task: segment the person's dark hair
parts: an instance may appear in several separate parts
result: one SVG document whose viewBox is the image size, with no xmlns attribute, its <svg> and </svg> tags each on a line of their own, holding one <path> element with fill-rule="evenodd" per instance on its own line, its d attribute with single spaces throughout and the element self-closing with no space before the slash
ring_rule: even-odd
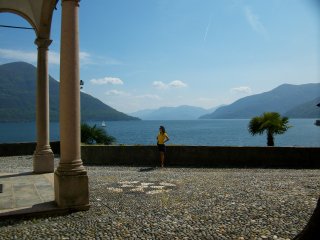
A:
<svg viewBox="0 0 320 240">
<path fill-rule="evenodd" d="M 160 126 L 160 128 L 164 134 L 166 132 L 164 126 Z"/>
</svg>

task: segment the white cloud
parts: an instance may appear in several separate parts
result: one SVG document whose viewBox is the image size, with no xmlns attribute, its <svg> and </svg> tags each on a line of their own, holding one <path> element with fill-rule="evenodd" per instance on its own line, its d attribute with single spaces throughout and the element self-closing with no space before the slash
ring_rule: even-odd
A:
<svg viewBox="0 0 320 240">
<path fill-rule="evenodd" d="M 3 59 L 11 60 L 16 61 L 22 61 L 30 63 L 37 63 L 37 52 L 36 50 L 32 51 L 18 50 L 12 49 L 1 49 L 0 47 L 0 58 Z M 80 51 L 79 54 L 79 60 L 81 65 L 117 65 L 121 64 L 121 62 L 117 60 L 110 58 L 96 56 L 92 56 L 89 52 Z M 49 64 L 53 64 L 58 65 L 60 64 L 60 53 L 55 51 L 49 50 L 48 52 L 49 58 L 48 56 Z"/>
<path fill-rule="evenodd" d="M 9 49 L 0 49 L 0 58 L 9 60 L 18 61 L 22 61 L 30 63 L 37 63 L 37 51 L 29 51 Z M 58 52 L 52 51 L 48 51 L 48 60 L 49 64 L 54 64 L 59 65 L 60 63 L 60 55 Z"/>
<path fill-rule="evenodd" d="M 164 83 L 161 81 L 154 81 L 153 84 L 154 87 L 158 89 L 165 89 L 169 87 Z"/>
<path fill-rule="evenodd" d="M 79 52 L 79 54 L 80 64 L 85 65 L 94 64 L 94 60 L 93 62 L 91 55 L 89 53 L 85 52 Z"/>
<path fill-rule="evenodd" d="M 4 49 L 0 48 L 0 58 L 15 61 L 21 61 L 31 63 L 37 63 L 37 52 L 35 51 L 26 51 L 10 49 Z M 51 64 L 60 64 L 60 54 L 56 52 L 52 51 L 49 51 L 49 57 L 48 57 L 50 65 Z"/>
<path fill-rule="evenodd" d="M 238 87 L 230 89 L 231 92 L 234 93 L 239 94 L 237 93 L 244 94 L 250 94 L 252 93 L 252 89 L 250 87 L 246 86 L 240 86 L 242 87 Z"/>
<path fill-rule="evenodd" d="M 267 32 L 264 26 L 260 20 L 258 15 L 254 14 L 251 8 L 252 7 L 246 6 L 244 9 L 245 15 L 248 22 L 254 31 L 255 31 L 260 34 L 264 35 L 265 37 L 267 36 Z"/>
<path fill-rule="evenodd" d="M 19 61 L 23 61 L 31 63 L 33 63 L 37 62 L 37 55 L 36 51 L 24 51 L 8 49 L 0 49 L 0 58 L 11 60 Z"/>
<path fill-rule="evenodd" d="M 179 88 L 188 87 L 186 86 L 188 85 L 183 82 L 179 80 L 175 80 L 171 82 L 170 81 L 169 86 L 175 88 Z"/>
<path fill-rule="evenodd" d="M 119 78 L 111 77 L 103 77 L 105 78 L 96 79 L 92 79 L 89 81 L 93 84 L 100 85 L 106 84 L 119 85 L 123 85 L 123 81 Z"/>
<path fill-rule="evenodd" d="M 175 80 L 167 84 L 162 82 L 163 81 L 155 81 L 153 82 L 153 86 L 158 89 L 176 88 L 180 88 L 187 87 L 187 86 L 188 85 L 183 82 L 179 80 Z"/>
<path fill-rule="evenodd" d="M 109 90 L 111 91 L 107 91 L 106 94 L 106 95 L 111 96 L 128 96 L 129 94 L 123 91 L 113 90 Z"/>
</svg>

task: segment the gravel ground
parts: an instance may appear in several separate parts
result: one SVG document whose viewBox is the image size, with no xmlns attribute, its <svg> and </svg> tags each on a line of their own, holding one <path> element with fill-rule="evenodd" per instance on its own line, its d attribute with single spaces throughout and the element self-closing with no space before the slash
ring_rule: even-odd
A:
<svg viewBox="0 0 320 240">
<path fill-rule="evenodd" d="M 63 216 L 17 220 L 4 220 L 0 222 L 0 239 L 239 239 L 292 239 L 305 225 L 314 210 L 319 195 L 320 183 L 320 170 L 253 169 L 214 169 L 176 168 L 154 169 L 131 167 L 87 167 L 90 187 L 90 199 L 91 207 L 89 211 L 75 213 Z M 1 172 L 21 172 L 32 171 L 32 156 L 22 157 L 0 157 Z"/>
</svg>

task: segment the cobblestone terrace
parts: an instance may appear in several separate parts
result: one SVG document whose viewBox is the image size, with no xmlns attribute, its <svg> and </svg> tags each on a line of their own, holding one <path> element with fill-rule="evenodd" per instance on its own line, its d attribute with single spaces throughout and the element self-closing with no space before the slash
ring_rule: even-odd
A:
<svg viewBox="0 0 320 240">
<path fill-rule="evenodd" d="M 75 213 L 64 216 L 41 218 L 31 218 L 19 220 L 0 220 L 0 239 L 240 239 L 291 239 L 302 229 L 313 212 L 319 195 L 320 183 L 320 170 L 251 169 L 212 169 L 174 168 L 154 169 L 131 167 L 87 167 L 90 184 L 90 197 L 91 207 L 89 211 Z M 7 173 L 15 173 L 32 171 L 32 155 L 21 157 L 0 157 L 0 172 Z"/>
</svg>

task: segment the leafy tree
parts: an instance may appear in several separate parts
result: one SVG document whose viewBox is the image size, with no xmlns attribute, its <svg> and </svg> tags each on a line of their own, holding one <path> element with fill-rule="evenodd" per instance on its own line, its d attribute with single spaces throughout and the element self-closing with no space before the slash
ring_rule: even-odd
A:
<svg viewBox="0 0 320 240">
<path fill-rule="evenodd" d="M 112 136 L 108 135 L 104 129 L 100 128 L 95 125 L 92 127 L 89 125 L 85 123 L 82 123 L 81 126 L 81 142 L 88 144 L 102 144 L 109 145 L 115 142 L 117 140 Z"/>
<path fill-rule="evenodd" d="M 275 112 L 266 112 L 261 115 L 262 116 L 253 117 L 249 123 L 248 130 L 252 135 L 256 135 L 257 134 L 262 135 L 266 130 L 267 136 L 267 145 L 270 146 L 274 146 L 274 135 L 277 134 L 282 134 L 286 132 L 291 126 L 288 125 L 289 119 L 286 117 L 281 117 L 279 113 Z"/>
</svg>

